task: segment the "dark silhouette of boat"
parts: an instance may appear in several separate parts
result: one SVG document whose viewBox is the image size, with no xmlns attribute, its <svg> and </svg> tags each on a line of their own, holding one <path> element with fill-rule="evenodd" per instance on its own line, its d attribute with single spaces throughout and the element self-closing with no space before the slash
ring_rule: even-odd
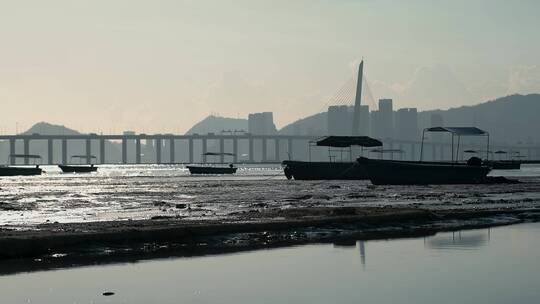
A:
<svg viewBox="0 0 540 304">
<path fill-rule="evenodd" d="M 474 157 L 470 159 L 478 160 L 467 163 L 445 162 L 400 161 L 390 160 L 371 159 L 360 157 L 357 162 L 365 168 L 372 183 L 376 185 L 415 185 L 438 184 L 474 184 L 484 182 L 491 168 L 481 164 L 481 159 Z"/>
<path fill-rule="evenodd" d="M 429 184 L 473 184 L 486 182 L 486 176 L 491 171 L 491 167 L 485 165 L 479 157 L 472 157 L 465 163 L 458 162 L 459 156 L 459 145 L 461 136 L 487 136 L 487 146 L 486 155 L 488 155 L 489 147 L 489 133 L 474 127 L 434 127 L 424 129 L 422 136 L 422 141 L 420 157 L 420 161 L 402 161 L 375 159 L 370 159 L 362 157 L 357 160 L 360 165 L 364 166 L 372 183 L 376 185 L 406 185 Z M 428 162 L 422 161 L 423 149 L 423 145 L 426 132 L 447 132 L 452 134 L 452 160 L 449 162 Z M 457 137 L 458 148 L 455 159 L 454 158 L 454 137 Z"/>
<path fill-rule="evenodd" d="M 0 176 L 24 176 L 41 175 L 43 171 L 39 166 L 39 164 L 35 164 L 37 165 L 31 167 L 11 166 L 0 166 Z M 13 158 L 37 159 L 41 160 L 41 156 L 37 155 L 25 154 L 12 154 L 8 156 L 10 160 Z"/>
<path fill-rule="evenodd" d="M 191 174 L 217 174 L 215 175 L 224 174 L 235 174 L 238 168 L 231 164 L 227 166 L 216 164 L 211 164 L 209 165 L 190 165 L 186 166 Z M 202 154 L 205 156 L 220 156 L 224 155 L 229 156 L 234 156 L 234 153 L 218 152 L 207 152 Z"/>
<path fill-rule="evenodd" d="M 508 170 L 519 170 L 521 166 L 521 161 L 519 160 L 513 159 L 514 155 L 512 153 L 512 160 L 511 158 L 507 156 L 507 160 L 502 160 L 500 156 L 499 157 L 499 160 L 494 160 L 484 162 L 493 169 Z M 509 155 L 510 154 L 506 151 L 500 150 L 493 152 L 497 155 Z M 516 157 L 521 157 L 518 155 L 516 155 Z M 514 152 L 518 154 L 520 153 L 518 152 Z"/>
<path fill-rule="evenodd" d="M 93 172 L 97 171 L 98 167 L 92 164 L 90 165 L 58 165 L 62 171 L 62 172 L 67 173 L 86 173 Z"/>
<path fill-rule="evenodd" d="M 324 146 L 329 147 L 329 157 L 330 161 L 326 162 L 322 161 L 318 162 L 312 161 L 301 161 L 287 160 L 282 162 L 285 176 L 289 179 L 302 180 L 357 180 L 368 179 L 367 173 L 364 167 L 352 160 L 352 146 L 369 147 L 374 147 L 383 146 L 381 141 L 365 136 L 325 136 L 309 143 L 309 153 L 311 159 L 311 146 Z M 343 161 L 343 156 L 338 162 L 331 153 L 336 151 L 343 155 L 344 151 L 348 153 L 350 159 L 347 161 Z"/>
<path fill-rule="evenodd" d="M 58 167 L 65 173 L 85 173 L 96 172 L 98 168 L 98 167 L 93 164 L 87 165 L 75 165 L 59 164 Z M 71 159 L 75 158 L 80 160 L 80 161 L 89 159 L 93 160 L 97 159 L 96 156 L 90 155 L 91 156 L 83 155 L 72 155 Z"/>
</svg>

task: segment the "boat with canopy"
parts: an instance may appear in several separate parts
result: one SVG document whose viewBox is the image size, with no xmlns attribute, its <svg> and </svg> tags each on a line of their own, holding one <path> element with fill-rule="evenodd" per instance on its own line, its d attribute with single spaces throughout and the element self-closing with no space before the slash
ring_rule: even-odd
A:
<svg viewBox="0 0 540 304">
<path fill-rule="evenodd" d="M 39 166 L 39 164 L 35 164 L 31 167 L 27 166 L 12 166 L 4 165 L 0 166 L 0 176 L 19 176 L 21 175 L 26 176 L 37 175 L 41 175 L 43 171 Z M 9 155 L 10 163 L 12 159 L 23 158 L 26 160 L 33 160 L 34 162 L 38 160 L 41 162 L 41 156 L 32 154 L 13 154 Z"/>
<path fill-rule="evenodd" d="M 93 164 L 87 165 L 75 165 L 59 164 L 58 167 L 65 173 L 88 173 L 97 171 L 98 167 Z M 90 159 L 90 161 L 98 159 L 93 155 L 89 156 L 85 155 L 74 155 L 70 157 L 72 158 L 70 159 L 79 159 L 79 162 Z"/>
<path fill-rule="evenodd" d="M 368 178 L 367 173 L 364 168 L 354 161 L 352 156 L 354 147 L 360 147 L 360 155 L 363 155 L 363 149 L 367 147 L 378 147 L 382 146 L 382 142 L 376 139 L 366 136 L 326 136 L 309 142 L 309 161 L 303 161 L 287 160 L 282 162 L 285 176 L 289 179 L 302 180 L 360 180 Z M 312 147 L 328 147 L 328 155 L 329 161 L 311 161 L 311 151 Z M 348 154 L 349 158 L 344 160 L 344 155 Z M 338 160 L 336 153 L 339 153 L 340 157 Z"/>
<path fill-rule="evenodd" d="M 222 164 L 213 163 L 209 165 L 189 165 L 185 167 L 189 170 L 191 174 L 232 174 L 236 173 L 237 169 L 232 163 L 226 166 Z M 204 156 L 235 156 L 235 153 L 219 152 L 207 152 L 202 154 Z"/>
<path fill-rule="evenodd" d="M 481 136 L 487 138 L 487 144 L 486 155 L 488 155 L 489 147 L 489 133 L 476 127 L 434 127 L 424 129 L 422 135 L 422 141 L 419 161 L 405 161 L 374 159 L 370 159 L 362 157 L 357 160 L 359 164 L 365 166 L 370 180 L 374 185 L 401 185 L 424 184 L 472 184 L 485 182 L 487 174 L 491 171 L 491 167 L 483 164 L 481 159 L 477 157 L 471 157 L 466 163 L 458 162 L 461 137 L 466 136 Z M 424 141 L 426 132 L 443 132 L 450 133 L 452 137 L 452 157 L 451 161 L 445 162 L 427 162 L 422 160 Z M 456 138 L 457 140 L 457 153 L 455 148 Z"/>
</svg>

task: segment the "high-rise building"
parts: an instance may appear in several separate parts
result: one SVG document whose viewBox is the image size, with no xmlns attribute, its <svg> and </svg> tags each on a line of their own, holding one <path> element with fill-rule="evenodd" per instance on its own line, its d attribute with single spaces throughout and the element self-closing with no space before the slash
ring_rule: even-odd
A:
<svg viewBox="0 0 540 304">
<path fill-rule="evenodd" d="M 343 106 L 328 106 L 327 118 L 328 134 L 331 135 L 350 135 L 352 126 L 352 113 L 348 106 L 343 105 Z"/>
<path fill-rule="evenodd" d="M 371 111 L 371 134 L 372 136 L 380 139 L 391 138 L 393 137 L 393 131 L 394 127 L 393 118 L 393 110 L 392 99 L 379 99 L 379 111 Z"/>
<path fill-rule="evenodd" d="M 359 130 L 358 134 L 360 135 L 367 136 L 370 134 L 370 117 L 369 106 L 367 105 L 361 105 L 360 108 L 360 113 Z"/>
<path fill-rule="evenodd" d="M 418 114 L 416 108 L 404 108 L 396 111 L 395 116 L 395 135 L 397 139 L 406 140 L 418 140 Z"/>
<path fill-rule="evenodd" d="M 444 126 L 444 122 L 442 114 L 438 113 L 432 113 L 430 116 L 430 123 L 431 127 L 439 127 Z M 443 140 L 443 134 L 441 134 L 438 132 L 436 133 L 434 133 L 431 135 L 434 142 L 442 142 Z"/>
<path fill-rule="evenodd" d="M 277 130 L 274 124 L 273 119 L 273 112 L 263 112 L 261 113 L 253 113 L 249 114 L 248 119 L 248 127 L 249 133 L 256 135 L 273 135 L 277 133 Z"/>
</svg>

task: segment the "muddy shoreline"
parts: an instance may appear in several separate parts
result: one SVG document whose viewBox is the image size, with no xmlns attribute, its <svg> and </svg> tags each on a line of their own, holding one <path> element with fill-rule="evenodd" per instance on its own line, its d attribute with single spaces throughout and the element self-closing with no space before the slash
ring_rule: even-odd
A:
<svg viewBox="0 0 540 304">
<path fill-rule="evenodd" d="M 316 243 L 333 243 L 341 245 L 353 244 L 360 240 L 429 236 L 438 232 L 491 227 L 540 220 L 540 209 L 440 210 L 429 210 L 413 208 L 387 208 L 337 207 L 333 208 L 304 208 L 281 210 L 269 210 L 243 216 L 236 219 L 201 221 L 172 218 L 161 218 L 146 220 L 119 221 L 63 224 L 59 223 L 43 224 L 28 230 L 0 229 L 0 274 L 51 269 L 64 267 L 140 261 L 147 259 L 229 253 L 250 250 Z"/>
</svg>

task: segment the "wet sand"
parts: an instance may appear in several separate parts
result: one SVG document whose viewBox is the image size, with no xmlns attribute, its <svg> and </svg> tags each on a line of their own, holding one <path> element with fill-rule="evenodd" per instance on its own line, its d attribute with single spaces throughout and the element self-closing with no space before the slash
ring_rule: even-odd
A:
<svg viewBox="0 0 540 304">
<path fill-rule="evenodd" d="M 84 223 L 50 224 L 41 225 L 32 230 L 0 229 L 0 274 L 87 265 L 126 262 L 135 262 L 139 260 L 180 256 L 194 256 L 305 244 L 330 242 L 343 245 L 360 240 L 412 237 L 433 235 L 437 232 L 497 226 L 540 220 L 540 209 L 505 210 L 501 209 L 485 210 L 428 210 L 413 208 L 396 208 L 392 207 L 376 208 L 343 207 L 339 208 L 326 208 L 275 210 L 262 211 L 230 221 L 222 220 L 199 221 L 170 218 L 145 220 Z"/>
</svg>

